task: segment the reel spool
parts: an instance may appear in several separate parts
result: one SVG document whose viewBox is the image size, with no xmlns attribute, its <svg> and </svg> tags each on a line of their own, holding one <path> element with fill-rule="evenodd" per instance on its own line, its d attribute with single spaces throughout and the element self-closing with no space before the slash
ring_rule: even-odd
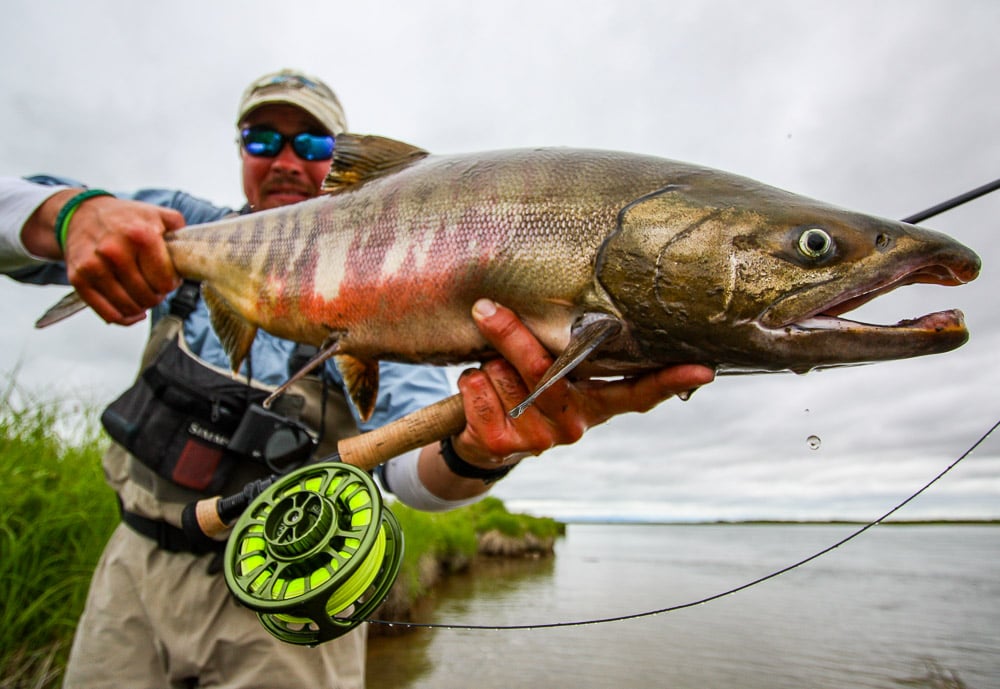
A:
<svg viewBox="0 0 1000 689">
<path fill-rule="evenodd" d="M 366 472 L 350 464 L 328 462 L 306 466 L 278 480 L 256 498 L 235 524 L 226 547 L 224 568 L 227 585 L 240 603 L 255 611 L 265 628 L 278 639 L 293 644 L 314 645 L 342 636 L 366 620 L 386 597 L 398 573 L 403 551 L 402 533 L 393 513 L 383 505 L 377 486 Z"/>
</svg>

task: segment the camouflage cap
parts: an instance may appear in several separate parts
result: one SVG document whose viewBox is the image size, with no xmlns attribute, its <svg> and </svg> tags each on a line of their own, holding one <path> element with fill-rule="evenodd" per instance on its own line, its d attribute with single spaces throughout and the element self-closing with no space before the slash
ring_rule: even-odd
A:
<svg viewBox="0 0 1000 689">
<path fill-rule="evenodd" d="M 237 128 L 242 123 L 249 112 L 258 107 L 269 104 L 289 104 L 303 109 L 314 117 L 333 135 L 346 131 L 346 117 L 339 101 L 332 89 L 321 80 L 296 71 L 286 69 L 260 77 L 250 84 L 242 95 L 238 109 Z"/>
</svg>

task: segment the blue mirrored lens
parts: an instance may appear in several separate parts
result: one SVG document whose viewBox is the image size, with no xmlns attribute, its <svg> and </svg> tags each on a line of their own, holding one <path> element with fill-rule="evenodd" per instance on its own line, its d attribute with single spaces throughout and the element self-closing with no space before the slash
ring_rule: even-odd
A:
<svg viewBox="0 0 1000 689">
<path fill-rule="evenodd" d="M 262 157 L 273 157 L 277 156 L 284 144 L 284 137 L 278 132 L 269 129 L 251 128 L 243 129 L 241 133 L 243 144 L 245 149 L 250 155 Z"/>
<path fill-rule="evenodd" d="M 300 133 L 293 138 L 292 142 L 293 148 L 298 156 L 308 161 L 325 160 L 331 158 L 334 148 L 334 138 L 330 136 L 305 133 Z"/>
<path fill-rule="evenodd" d="M 244 148 L 251 155 L 257 157 L 275 157 L 280 153 L 287 139 L 279 132 L 266 128 L 246 128 L 241 131 L 241 136 Z M 291 143 L 294 151 L 301 158 L 308 161 L 326 160 L 331 159 L 335 144 L 332 136 L 303 132 L 291 137 Z"/>
</svg>

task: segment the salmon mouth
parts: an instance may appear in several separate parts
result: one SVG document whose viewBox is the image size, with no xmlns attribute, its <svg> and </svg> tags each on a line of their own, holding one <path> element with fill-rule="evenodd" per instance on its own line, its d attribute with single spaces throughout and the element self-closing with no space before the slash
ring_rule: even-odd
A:
<svg viewBox="0 0 1000 689">
<path fill-rule="evenodd" d="M 932 333 L 947 333 L 966 332 L 964 314 L 957 309 L 936 312 L 915 318 L 902 320 L 892 325 L 873 324 L 842 318 L 842 314 L 848 313 L 877 298 L 901 287 L 914 284 L 931 284 L 945 286 L 955 286 L 965 284 L 978 276 L 978 266 L 962 263 L 952 266 L 941 264 L 929 264 L 894 275 L 888 279 L 851 290 L 841 295 L 835 300 L 805 314 L 772 326 L 767 324 L 768 316 L 781 302 L 777 303 L 762 314 L 761 323 L 769 328 L 803 331 L 898 331 Z"/>
<path fill-rule="evenodd" d="M 963 312 L 957 308 L 925 315 L 917 318 L 902 320 L 893 325 L 884 325 L 870 324 L 823 314 L 800 320 L 786 327 L 802 331 L 900 331 L 932 333 L 947 333 L 952 334 L 958 331 L 963 333 L 967 331 Z"/>
</svg>

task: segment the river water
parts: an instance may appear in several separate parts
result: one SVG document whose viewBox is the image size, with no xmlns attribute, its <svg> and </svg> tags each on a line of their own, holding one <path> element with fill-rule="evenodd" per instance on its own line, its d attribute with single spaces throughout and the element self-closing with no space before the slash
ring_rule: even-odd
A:
<svg viewBox="0 0 1000 689">
<path fill-rule="evenodd" d="M 881 526 L 796 569 L 736 593 L 700 605 L 628 621 L 528 630 L 415 629 L 397 637 L 373 639 L 369 651 L 369 689 L 479 689 L 520 687 L 722 689 L 918 688 L 1000 689 L 1000 526 Z M 805 558 L 839 541 L 858 527 L 834 525 L 573 525 L 558 543 L 555 558 L 530 561 L 485 561 L 466 574 L 451 577 L 437 592 L 426 621 L 448 625 L 500 626 L 561 623 L 613 617 L 686 604 L 738 587 Z"/>
</svg>

